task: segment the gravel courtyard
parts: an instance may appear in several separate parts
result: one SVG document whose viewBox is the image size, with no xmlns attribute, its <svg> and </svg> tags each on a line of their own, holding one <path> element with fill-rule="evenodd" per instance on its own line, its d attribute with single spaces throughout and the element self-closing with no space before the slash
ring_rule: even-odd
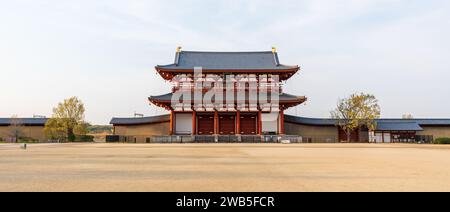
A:
<svg viewBox="0 0 450 212">
<path fill-rule="evenodd" d="M 20 149 L 19 144 L 0 144 L 0 191 L 450 191 L 450 146 L 403 144 L 231 144 L 111 144 L 101 143 L 83 144 L 29 144 L 27 150 Z"/>
</svg>

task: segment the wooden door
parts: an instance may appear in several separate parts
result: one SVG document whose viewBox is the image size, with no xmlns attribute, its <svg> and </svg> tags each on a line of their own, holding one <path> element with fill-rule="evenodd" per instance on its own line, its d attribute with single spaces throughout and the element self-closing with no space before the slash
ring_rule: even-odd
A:
<svg viewBox="0 0 450 212">
<path fill-rule="evenodd" d="M 197 115 L 197 127 L 198 131 L 197 134 L 200 135 L 210 135 L 214 134 L 214 115 L 212 114 L 210 115 Z"/>
<path fill-rule="evenodd" d="M 245 135 L 256 135 L 258 131 L 257 130 L 257 114 L 241 114 L 240 126 L 241 130 L 240 134 Z"/>
<path fill-rule="evenodd" d="M 236 129 L 235 125 L 236 119 L 235 121 L 236 116 L 234 115 L 219 115 L 219 134 L 224 135 L 232 135 L 236 134 L 235 129 Z"/>
</svg>

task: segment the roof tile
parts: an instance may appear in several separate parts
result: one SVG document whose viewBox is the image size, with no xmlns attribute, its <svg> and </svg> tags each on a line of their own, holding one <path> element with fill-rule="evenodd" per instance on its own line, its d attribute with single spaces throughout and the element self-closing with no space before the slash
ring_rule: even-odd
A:
<svg viewBox="0 0 450 212">
<path fill-rule="evenodd" d="M 190 51 L 180 51 L 177 56 L 176 63 L 167 65 L 158 65 L 157 68 L 172 69 L 187 69 L 191 70 L 198 66 L 208 70 L 283 70 L 287 69 L 298 68 L 298 66 L 291 66 L 278 64 L 278 56 L 276 52 L 269 51 L 253 52 L 212 52 Z"/>
</svg>

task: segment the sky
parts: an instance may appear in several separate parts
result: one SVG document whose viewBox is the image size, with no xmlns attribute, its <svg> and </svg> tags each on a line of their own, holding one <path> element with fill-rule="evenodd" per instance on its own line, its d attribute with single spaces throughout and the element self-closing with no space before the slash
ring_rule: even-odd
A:
<svg viewBox="0 0 450 212">
<path fill-rule="evenodd" d="M 172 86 L 155 73 L 154 66 L 173 63 L 176 46 L 182 46 L 184 50 L 213 51 L 270 51 L 273 45 L 277 48 L 281 63 L 301 66 L 301 71 L 285 83 L 284 89 L 286 93 L 308 96 L 307 103 L 291 109 L 286 113 L 309 117 L 329 117 L 338 100 L 356 92 L 372 93 L 378 98 L 383 117 L 392 118 L 411 113 L 416 118 L 450 118 L 450 1 L 442 0 L 313 0 L 309 1 L 287 0 L 270 1 L 254 0 L 200 0 L 188 1 L 104 0 L 56 1 L 40 0 L 0 0 L 0 117 L 9 117 L 16 114 L 20 117 L 30 117 L 34 115 L 51 116 L 53 107 L 66 98 L 77 96 L 84 102 L 86 109 L 86 121 L 95 124 L 107 124 L 112 117 L 130 117 L 136 112 L 147 116 L 165 113 L 164 109 L 149 105 L 147 96 L 168 93 Z"/>
</svg>

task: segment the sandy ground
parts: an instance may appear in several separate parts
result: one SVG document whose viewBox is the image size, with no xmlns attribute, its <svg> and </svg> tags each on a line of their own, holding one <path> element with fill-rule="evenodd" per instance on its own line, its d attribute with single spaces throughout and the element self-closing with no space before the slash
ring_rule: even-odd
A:
<svg viewBox="0 0 450 212">
<path fill-rule="evenodd" d="M 96 143 L 94 144 L 30 144 L 27 150 L 20 149 L 17 144 L 0 144 L 0 191 L 450 191 L 450 146 L 419 145 L 407 144 L 224 144 L 116 144 Z"/>
</svg>

